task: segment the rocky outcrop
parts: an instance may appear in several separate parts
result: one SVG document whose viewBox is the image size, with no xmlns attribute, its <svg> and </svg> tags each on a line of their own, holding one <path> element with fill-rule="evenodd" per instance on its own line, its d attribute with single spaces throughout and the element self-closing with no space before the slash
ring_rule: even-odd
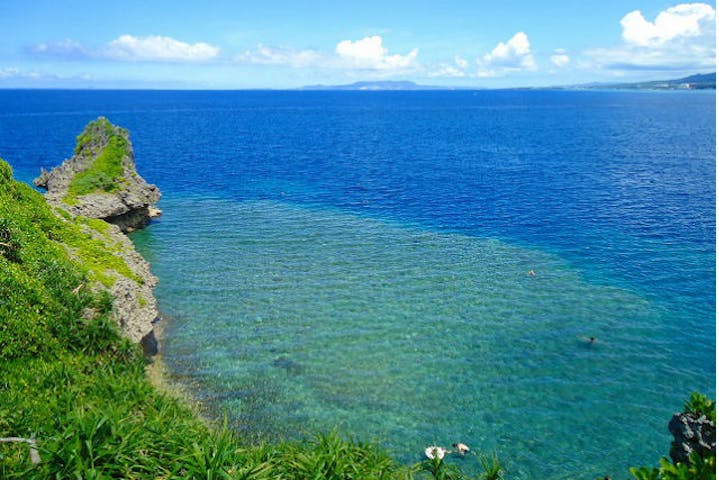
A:
<svg viewBox="0 0 719 480">
<path fill-rule="evenodd" d="M 49 172 L 43 169 L 34 184 L 47 190 L 45 197 L 48 203 L 69 212 L 68 220 L 80 226 L 83 232 L 102 244 L 102 249 L 123 260 L 114 266 L 102 264 L 94 278 L 99 279 L 87 288 L 106 288 L 112 297 L 114 318 L 124 336 L 136 343 L 142 343 L 147 353 L 154 354 L 157 350 L 157 343 L 152 326 L 160 317 L 153 291 L 158 279 L 150 272 L 150 265 L 136 250 L 125 233 L 146 226 L 153 217 L 159 216 L 161 211 L 153 206 L 160 199 L 160 190 L 154 185 L 150 185 L 137 174 L 132 147 L 127 130 L 113 125 L 102 116 L 89 124 L 78 138 L 74 156 Z M 81 253 L 68 246 L 68 254 L 81 258 Z M 94 312 L 86 312 L 87 318 L 93 318 Z"/>
<path fill-rule="evenodd" d="M 715 424 L 704 415 L 700 415 L 694 412 L 675 413 L 668 425 L 669 429 L 675 440 L 671 443 L 670 455 L 674 463 L 681 463 L 688 464 L 691 452 L 695 451 L 702 457 L 710 455 L 716 455 L 716 429 Z"/>
<path fill-rule="evenodd" d="M 74 156 L 49 172 L 43 169 L 40 176 L 33 181 L 35 185 L 47 190 L 46 199 L 52 205 L 60 207 L 75 215 L 101 219 L 116 225 L 124 232 L 144 227 L 152 217 L 160 215 L 160 211 L 153 207 L 160 199 L 160 190 L 154 185 L 148 184 L 137 172 L 128 131 L 112 124 L 103 116 L 89 124 L 78 138 Z"/>
</svg>

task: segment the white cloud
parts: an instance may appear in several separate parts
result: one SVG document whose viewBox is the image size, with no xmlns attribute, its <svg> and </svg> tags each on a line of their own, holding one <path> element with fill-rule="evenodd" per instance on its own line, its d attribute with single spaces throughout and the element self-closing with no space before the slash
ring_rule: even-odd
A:
<svg viewBox="0 0 719 480">
<path fill-rule="evenodd" d="M 666 9 L 658 14 L 653 22 L 647 21 L 640 11 L 633 11 L 624 16 L 620 21 L 623 31 L 622 35 L 623 41 L 620 45 L 608 48 L 598 48 L 585 51 L 583 60 L 577 63 L 585 69 L 603 69 L 619 74 L 630 71 L 645 70 L 659 73 L 672 71 L 688 73 L 704 70 L 714 70 L 716 66 L 716 12 L 710 5 L 701 3 L 681 4 Z"/>
<path fill-rule="evenodd" d="M 12 78 L 20 76 L 21 73 L 20 73 L 19 69 L 12 67 L 7 67 L 5 68 L 0 68 L 0 79 Z"/>
<path fill-rule="evenodd" d="M 153 35 L 145 37 L 138 37 L 130 35 L 123 35 L 109 43 L 101 52 L 102 56 L 118 60 L 135 61 L 161 61 L 184 62 L 199 62 L 211 60 L 219 55 L 221 49 L 203 42 L 189 44 L 170 37 Z"/>
<path fill-rule="evenodd" d="M 2 67 L 0 70 L 0 81 L 7 82 L 7 81 L 28 80 L 36 81 L 41 80 L 56 79 L 60 78 L 54 75 L 36 71 L 29 71 L 21 70 L 15 67 Z"/>
<path fill-rule="evenodd" d="M 699 37 L 706 23 L 713 23 L 715 19 L 715 10 L 708 4 L 698 3 L 682 4 L 671 7 L 659 13 L 653 22 L 647 21 L 639 10 L 632 11 L 623 17 L 620 22 L 623 30 L 622 36 L 628 44 L 643 46 L 658 46 L 678 37 Z"/>
<path fill-rule="evenodd" d="M 436 77 L 462 78 L 467 76 L 467 73 L 465 71 L 453 66 L 449 65 L 441 65 L 437 70 L 429 72 L 428 76 L 433 78 Z"/>
<path fill-rule="evenodd" d="M 477 61 L 479 68 L 476 76 L 483 77 L 489 77 L 500 76 L 506 73 L 527 70 L 535 70 L 537 67 L 531 51 L 531 46 L 527 35 L 523 32 L 518 32 L 505 43 L 499 42 L 493 50 L 485 55 Z"/>
<path fill-rule="evenodd" d="M 327 58 L 319 52 L 312 50 L 296 50 L 283 48 L 271 47 L 259 44 L 255 50 L 245 52 L 235 57 L 235 61 L 241 63 L 245 63 L 267 65 L 281 65 L 299 68 L 316 66 L 320 66 L 327 63 Z"/>
<path fill-rule="evenodd" d="M 89 52 L 80 43 L 70 39 L 66 39 L 61 41 L 52 43 L 41 43 L 33 46 L 29 49 L 31 53 L 71 58 L 76 57 L 86 57 Z"/>
<path fill-rule="evenodd" d="M 356 41 L 344 40 L 338 43 L 335 49 L 336 54 L 342 59 L 347 66 L 361 69 L 378 70 L 401 70 L 410 69 L 416 66 L 415 63 L 419 50 L 415 48 L 406 55 L 395 54 L 390 55 L 384 46 L 382 37 L 378 35 L 366 37 Z"/>
<path fill-rule="evenodd" d="M 35 45 L 29 49 L 30 53 L 72 59 L 99 59 L 123 61 L 187 62 L 200 62 L 212 60 L 220 54 L 220 48 L 201 42 L 191 44 L 165 36 L 152 35 L 144 37 L 139 37 L 125 34 L 115 39 L 98 49 L 89 48 L 76 41 L 68 39 L 53 43 L 42 43 Z"/>
<path fill-rule="evenodd" d="M 467 71 L 470 64 L 469 61 L 459 56 L 455 56 L 453 65 L 442 63 L 433 70 L 428 73 L 428 77 L 438 77 L 461 78 L 471 76 Z"/>
<path fill-rule="evenodd" d="M 286 66 L 297 68 L 313 67 L 348 71 L 357 70 L 364 71 L 368 70 L 387 75 L 418 69 L 417 61 L 418 49 L 414 49 L 406 55 L 390 54 L 383 44 L 382 36 L 375 35 L 355 41 L 343 40 L 336 45 L 334 53 L 325 53 L 315 50 L 299 50 L 267 46 L 260 44 L 253 50 L 247 51 L 235 57 L 235 61 L 239 63 Z"/>
<path fill-rule="evenodd" d="M 550 56 L 550 61 L 557 67 L 561 68 L 565 67 L 569 64 L 571 60 L 570 58 L 563 49 L 555 49 L 554 55 Z"/>
</svg>

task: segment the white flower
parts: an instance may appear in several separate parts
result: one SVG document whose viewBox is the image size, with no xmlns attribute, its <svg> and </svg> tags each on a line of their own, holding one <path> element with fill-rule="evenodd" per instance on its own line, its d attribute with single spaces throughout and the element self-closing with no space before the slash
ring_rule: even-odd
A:
<svg viewBox="0 0 719 480">
<path fill-rule="evenodd" d="M 442 459 L 448 451 L 442 447 L 436 446 L 430 446 L 425 449 L 425 455 L 430 459 L 436 459 L 434 458 Z"/>
</svg>

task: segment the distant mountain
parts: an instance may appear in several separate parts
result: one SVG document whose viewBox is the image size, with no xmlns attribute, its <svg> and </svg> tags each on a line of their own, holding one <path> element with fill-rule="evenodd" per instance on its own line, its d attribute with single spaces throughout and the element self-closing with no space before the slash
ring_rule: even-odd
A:
<svg viewBox="0 0 719 480">
<path fill-rule="evenodd" d="M 370 91 L 400 91 L 423 90 L 446 90 L 453 89 L 450 87 L 419 85 L 411 81 L 359 81 L 351 84 L 341 85 L 314 85 L 301 87 L 300 90 L 347 90 Z"/>
<path fill-rule="evenodd" d="M 564 88 L 575 89 L 622 89 L 645 90 L 681 90 L 716 89 L 716 73 L 709 73 L 705 74 L 697 74 L 678 79 L 653 81 L 618 83 L 595 82 L 586 84 L 565 86 L 543 87 L 539 89 L 560 89 Z M 313 85 L 301 87 L 298 90 L 333 91 L 411 91 L 434 90 L 479 90 L 483 87 L 462 86 L 458 87 L 421 85 L 411 81 L 391 81 L 360 81 L 349 84 L 339 85 Z M 532 87 L 523 87 L 523 89 Z"/>
<path fill-rule="evenodd" d="M 716 89 L 716 72 L 705 74 L 697 74 L 678 79 L 654 81 L 639 82 L 615 84 L 594 84 L 582 85 L 583 88 L 640 89 L 663 90 L 685 90 L 708 89 Z"/>
</svg>

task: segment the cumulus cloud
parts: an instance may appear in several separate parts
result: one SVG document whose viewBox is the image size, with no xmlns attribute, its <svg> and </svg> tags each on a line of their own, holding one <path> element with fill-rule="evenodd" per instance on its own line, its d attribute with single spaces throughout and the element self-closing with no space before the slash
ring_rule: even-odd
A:
<svg viewBox="0 0 719 480">
<path fill-rule="evenodd" d="M 140 37 L 126 34 L 115 39 L 98 49 L 91 49 L 73 40 L 69 39 L 53 43 L 40 43 L 30 48 L 30 52 L 35 54 L 75 59 L 100 59 L 124 61 L 190 62 L 200 62 L 212 60 L 219 55 L 221 49 L 203 42 L 191 44 L 170 37 L 154 35 Z"/>
<path fill-rule="evenodd" d="M 534 59 L 531 53 L 531 46 L 527 35 L 523 32 L 518 32 L 510 39 L 506 43 L 500 42 L 497 45 L 492 51 L 484 55 L 483 60 L 486 65 L 520 69 L 530 69 L 535 67 Z"/>
<path fill-rule="evenodd" d="M 405 55 L 395 54 L 390 55 L 384 46 L 382 37 L 378 35 L 366 37 L 356 41 L 344 40 L 337 44 L 335 50 L 336 54 L 349 66 L 362 69 L 377 70 L 399 70 L 408 69 L 414 66 L 419 50 L 415 48 Z"/>
<path fill-rule="evenodd" d="M 627 43 L 642 46 L 657 46 L 680 37 L 700 37 L 706 23 L 713 23 L 715 19 L 715 11 L 710 5 L 699 3 L 682 4 L 671 7 L 659 13 L 653 23 L 647 21 L 639 10 L 632 11 L 623 17 L 620 22 L 623 29 L 622 36 Z"/>
<path fill-rule="evenodd" d="M 715 34 L 716 12 L 710 5 L 702 3 L 680 4 L 666 9 L 659 13 L 653 21 L 647 20 L 639 9 L 628 13 L 620 20 L 623 42 L 616 47 L 591 49 L 585 52 L 585 59 L 582 63 L 585 68 L 602 68 L 619 72 L 632 70 L 665 71 L 689 71 L 715 68 L 716 62 Z"/>
<path fill-rule="evenodd" d="M 531 46 L 528 36 L 523 32 L 518 32 L 506 42 L 500 42 L 489 52 L 480 57 L 475 59 L 474 64 L 478 68 L 473 71 L 471 63 L 463 57 L 455 56 L 454 63 L 441 63 L 427 74 L 431 77 L 437 77 L 460 78 L 464 77 L 473 78 L 500 77 L 509 73 L 536 70 L 537 66 L 531 50 Z"/>
<path fill-rule="evenodd" d="M 554 54 L 550 58 L 550 62 L 557 67 L 561 68 L 565 67 L 569 64 L 571 60 L 568 54 L 567 55 L 565 50 L 561 49 L 555 49 Z"/>
<path fill-rule="evenodd" d="M 481 77 L 488 77 L 499 76 L 511 72 L 536 69 L 536 64 L 532 53 L 528 36 L 523 32 L 518 32 L 505 43 L 500 41 L 493 50 L 485 55 L 477 61 L 479 68 L 477 75 Z"/>
<path fill-rule="evenodd" d="M 220 48 L 202 42 L 191 44 L 174 39 L 170 37 L 153 35 L 145 37 L 138 37 L 130 35 L 123 35 L 108 44 L 102 51 L 103 56 L 120 60 L 139 61 L 159 61 L 192 62 L 211 60 L 219 55 Z"/>
<path fill-rule="evenodd" d="M 236 62 L 241 63 L 286 66 L 297 68 L 315 67 L 322 68 L 348 70 L 368 70 L 389 75 L 418 68 L 416 60 L 418 53 L 418 49 L 414 49 L 405 55 L 395 54 L 390 54 L 383 44 L 382 36 L 375 35 L 355 41 L 347 40 L 340 41 L 336 46 L 334 53 L 325 53 L 312 49 L 300 50 L 267 46 L 260 44 L 253 50 L 247 51 L 235 57 Z"/>
</svg>

